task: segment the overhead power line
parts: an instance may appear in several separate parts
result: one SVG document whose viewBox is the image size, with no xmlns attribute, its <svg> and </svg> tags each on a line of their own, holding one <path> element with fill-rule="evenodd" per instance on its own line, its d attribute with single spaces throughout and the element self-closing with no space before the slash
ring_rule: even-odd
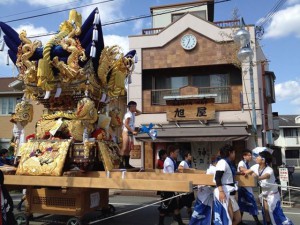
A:
<svg viewBox="0 0 300 225">
<path fill-rule="evenodd" d="M 41 8 L 33 10 L 25 11 L 17 13 L 7 15 L 3 16 L 0 17 L 1 18 L 5 18 L 19 15 L 24 14 L 25 14 L 33 12 L 40 11 L 42 10 L 51 8 L 60 6 L 64 5 L 71 4 L 82 1 L 83 0 L 74 0 L 74 1 L 66 3 L 59 4 L 53 5 L 46 7 Z"/>
<path fill-rule="evenodd" d="M 279 0 L 266 16 L 260 21 L 258 21 L 260 22 L 256 25 L 262 27 L 272 19 L 272 18 L 279 10 L 286 2 L 286 0 Z"/>
<path fill-rule="evenodd" d="M 287 1 L 285 0 L 279 0 L 266 16 L 256 24 L 255 29 L 256 37 L 261 40 L 264 34 L 264 27 L 274 16 L 284 4 Z"/>
<path fill-rule="evenodd" d="M 89 6 L 95 5 L 97 4 L 101 4 L 114 1 L 116 0 L 104 0 L 106 1 L 102 1 L 94 3 L 84 5 L 70 8 L 62 10 L 56 11 L 51 12 L 37 15 L 25 17 L 17 19 L 6 21 L 5 22 L 5 23 L 9 23 L 23 20 L 35 18 L 44 16 L 48 16 L 49 15 L 58 13 L 68 11 L 74 9 L 83 8 Z"/>
<path fill-rule="evenodd" d="M 102 27 L 117 24 L 131 21 L 148 18 L 160 15 L 162 15 L 183 10 L 190 9 L 204 5 L 208 4 L 207 3 L 201 2 L 201 3 L 191 6 L 183 8 L 171 10 L 166 11 L 154 14 L 138 15 L 140 16 L 125 18 L 127 19 L 122 19 L 118 20 L 110 21 L 103 23 L 102 22 Z M 27 36 L 30 38 L 42 37 L 46 36 L 53 35 L 57 34 L 59 32 L 50 32 L 52 33 L 34 35 L 32 36 Z M 222 0 L 215 2 L 213 3 L 216 4 L 232 1 L 230 0 Z"/>
</svg>

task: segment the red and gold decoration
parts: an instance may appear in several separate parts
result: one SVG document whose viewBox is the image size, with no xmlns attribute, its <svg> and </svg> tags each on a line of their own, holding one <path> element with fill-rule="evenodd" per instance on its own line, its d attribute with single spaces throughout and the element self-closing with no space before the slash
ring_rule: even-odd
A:
<svg viewBox="0 0 300 225">
<path fill-rule="evenodd" d="M 120 110 L 114 107 L 110 109 L 110 101 L 117 101 L 118 97 L 126 94 L 126 84 L 130 83 L 130 77 L 134 67 L 134 57 L 136 53 L 134 50 L 126 54 L 122 52 L 119 46 L 104 46 L 102 28 L 98 9 L 95 9 L 84 23 L 80 14 L 75 10 L 70 11 L 68 20 L 64 21 L 60 24 L 58 33 L 51 38 L 48 42 L 43 44 L 38 40 L 32 40 L 28 39 L 29 34 L 24 30 L 18 34 L 9 26 L 0 22 L 0 27 L 6 36 L 6 43 L 9 49 L 9 56 L 19 70 L 18 80 L 23 82 L 24 90 L 23 101 L 17 105 L 15 113 L 10 121 L 18 125 L 15 132 L 19 139 L 22 134 L 24 126 L 32 120 L 33 108 L 29 101 L 36 101 L 44 105 L 45 109 L 43 114 L 37 123 L 35 135 L 20 148 L 21 153 L 15 153 L 21 156 L 20 164 L 17 173 L 33 175 L 52 175 L 57 176 L 61 174 L 67 151 L 71 152 L 70 156 L 71 160 L 67 160 L 74 167 L 78 166 L 81 170 L 89 167 L 85 165 L 96 161 L 95 159 L 105 160 L 105 169 L 112 169 L 116 163 L 118 145 L 112 142 L 112 135 L 117 134 L 116 129 L 121 126 L 121 115 Z M 99 153 L 95 153 L 95 149 L 99 149 Z M 79 150 L 71 150 L 75 147 Z"/>
<path fill-rule="evenodd" d="M 30 141 L 22 145 L 20 149 L 21 158 L 16 174 L 21 175 L 41 175 L 58 176 L 62 175 L 62 169 L 63 169 L 66 157 L 71 141 L 72 140 L 63 140 L 61 141 Z"/>
</svg>

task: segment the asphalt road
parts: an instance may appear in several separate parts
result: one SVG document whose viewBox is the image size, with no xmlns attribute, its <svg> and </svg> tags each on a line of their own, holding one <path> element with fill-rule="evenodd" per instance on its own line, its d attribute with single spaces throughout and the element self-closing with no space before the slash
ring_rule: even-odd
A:
<svg viewBox="0 0 300 225">
<path fill-rule="evenodd" d="M 116 209 L 115 215 L 108 215 L 107 217 L 103 217 L 101 212 L 92 213 L 86 216 L 91 222 L 88 224 L 113 225 L 158 225 L 158 212 L 157 207 L 160 205 L 156 202 L 161 200 L 157 197 L 126 196 L 114 195 L 110 197 L 110 202 Z M 30 221 L 30 225 L 51 225 L 66 224 L 70 217 L 54 216 L 52 215 L 47 217 L 43 218 L 43 220 L 48 220 L 51 222 L 44 222 Z M 293 221 L 295 225 L 300 223 L 300 212 L 299 208 L 284 208 L 285 215 Z M 245 224 L 251 225 L 255 225 L 254 221 L 249 215 L 245 214 L 243 220 Z M 170 216 L 165 219 L 165 225 L 177 225 Z M 182 210 L 183 221 L 188 224 L 187 215 L 184 208 Z M 14 196 L 14 201 L 17 205 L 18 200 L 21 196 Z M 74 223 L 74 225 L 79 225 L 75 223 Z M 259 218 L 261 219 L 261 215 Z"/>
</svg>

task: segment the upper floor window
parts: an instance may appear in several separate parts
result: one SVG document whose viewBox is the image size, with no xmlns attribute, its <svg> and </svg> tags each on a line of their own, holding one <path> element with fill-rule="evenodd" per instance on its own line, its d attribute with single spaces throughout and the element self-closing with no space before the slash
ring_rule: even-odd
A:
<svg viewBox="0 0 300 225">
<path fill-rule="evenodd" d="M 290 159 L 294 158 L 299 159 L 300 157 L 298 156 L 300 156 L 298 148 L 297 150 L 286 150 L 285 152 L 286 158 L 290 158 Z"/>
<path fill-rule="evenodd" d="M 205 10 L 202 10 L 198 11 L 188 12 L 198 17 L 206 20 L 206 12 Z M 172 22 L 174 22 L 181 18 L 186 12 L 182 13 L 176 13 L 172 14 Z"/>
<path fill-rule="evenodd" d="M 275 76 L 273 72 L 266 71 L 265 76 L 265 84 L 266 94 L 266 98 L 268 103 L 275 103 L 275 89 L 274 85 L 275 81 Z"/>
<path fill-rule="evenodd" d="M 14 112 L 16 104 L 17 104 L 17 97 L 0 97 L 0 115 L 8 115 Z"/>
<path fill-rule="evenodd" d="M 284 137 L 297 137 L 298 135 L 298 129 L 296 128 L 285 128 L 283 129 L 284 135 Z"/>
<path fill-rule="evenodd" d="M 189 81 L 188 76 L 155 76 L 155 89 L 178 89 L 189 84 L 188 79 Z"/>
<path fill-rule="evenodd" d="M 175 13 L 177 14 L 172 14 L 172 22 L 174 22 L 181 18 L 185 13 Z"/>
<path fill-rule="evenodd" d="M 193 86 L 204 87 L 222 87 L 229 86 L 229 74 L 212 74 L 210 75 L 196 75 L 192 76 L 192 84 Z"/>
</svg>

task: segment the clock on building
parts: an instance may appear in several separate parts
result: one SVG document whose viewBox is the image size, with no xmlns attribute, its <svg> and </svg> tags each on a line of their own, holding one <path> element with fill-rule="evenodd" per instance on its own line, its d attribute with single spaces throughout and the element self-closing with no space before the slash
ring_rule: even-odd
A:
<svg viewBox="0 0 300 225">
<path fill-rule="evenodd" d="M 197 40 L 195 36 L 191 34 L 185 34 L 181 39 L 181 46 L 186 50 L 191 50 L 196 46 L 197 42 Z"/>
</svg>

